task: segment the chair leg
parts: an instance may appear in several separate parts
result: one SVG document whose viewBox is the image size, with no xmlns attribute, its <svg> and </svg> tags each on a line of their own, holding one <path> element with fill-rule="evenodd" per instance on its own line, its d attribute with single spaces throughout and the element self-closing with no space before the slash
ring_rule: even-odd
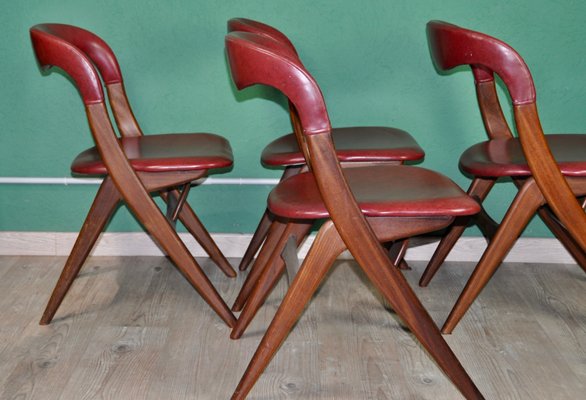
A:
<svg viewBox="0 0 586 400">
<path fill-rule="evenodd" d="M 579 266 L 586 272 L 586 254 L 553 213 L 551 209 L 547 206 L 543 206 L 538 210 L 538 214 L 542 220 L 550 230 L 562 244 L 574 259 Z M 515 179 L 513 181 L 517 187 L 522 187 L 524 183 L 525 179 Z M 582 208 L 586 208 L 586 198 L 581 198 Z"/>
<path fill-rule="evenodd" d="M 289 238 L 295 235 L 297 248 L 307 236 L 312 226 L 312 222 L 289 222 L 286 226 L 274 248 L 270 257 L 265 263 L 260 265 L 261 270 L 258 278 L 255 282 L 247 301 L 230 336 L 233 339 L 239 339 L 242 335 L 279 280 L 285 270 L 285 262 L 281 256 Z"/>
<path fill-rule="evenodd" d="M 285 230 L 288 222 L 279 220 L 274 220 L 271 225 L 264 245 L 261 249 L 247 276 L 245 281 L 232 307 L 232 311 L 237 312 L 241 311 L 246 303 L 265 266 L 271 258 L 273 252 Z"/>
<path fill-rule="evenodd" d="M 232 396 L 232 400 L 241 400 L 245 398 L 256 382 L 290 331 L 336 258 L 345 247 L 332 222 L 328 221 L 321 228 L 310 250 L 269 327 L 266 332 L 236 390 Z"/>
<path fill-rule="evenodd" d="M 244 254 L 238 267 L 240 271 L 245 271 L 248 267 L 261 247 L 263 243 L 267 237 L 272 221 L 271 215 L 268 209 L 265 210 L 249 244 Z"/>
<path fill-rule="evenodd" d="M 579 266 L 586 272 L 586 254 L 567 231 L 554 216 L 549 208 L 542 207 L 537 211 L 543 221 L 554 234 L 574 259 Z"/>
<path fill-rule="evenodd" d="M 207 230 L 188 203 L 185 203 L 182 207 L 179 214 L 179 219 L 214 262 L 222 271 L 227 277 L 236 277 L 236 272 L 232 267 L 214 241 Z M 166 202 L 169 194 L 161 192 L 161 196 Z M 170 195 L 177 196 L 178 194 L 174 193 Z"/>
<path fill-rule="evenodd" d="M 469 217 L 465 218 L 457 218 L 453 225 L 450 227 L 448 232 L 442 238 L 420 279 L 419 286 L 426 287 L 430 282 L 466 228 Z M 476 198 L 481 203 L 482 203 L 495 183 L 495 180 L 491 180 L 475 178 L 468 190 L 469 195 Z"/>
<path fill-rule="evenodd" d="M 450 226 L 448 231 L 441 239 L 434 253 L 422 275 L 419 282 L 419 286 L 424 287 L 428 286 L 428 285 L 444 262 L 456 243 L 463 233 L 467 226 L 469 219 L 467 216 L 462 218 L 456 218 L 456 221 Z"/>
<path fill-rule="evenodd" d="M 474 223 L 478 228 L 487 241 L 488 242 L 494 237 L 498 228 L 499 224 L 487 213 L 486 209 L 482 207 L 479 213 L 473 217 Z"/>
<path fill-rule="evenodd" d="M 140 186 L 138 181 L 127 181 L 116 185 L 127 204 L 137 218 L 183 274 L 202 297 L 226 324 L 231 328 L 235 325 L 236 319 L 217 291 L 164 215 L 144 188 Z"/>
<path fill-rule="evenodd" d="M 246 270 L 263 243 L 267 237 L 272 221 L 272 217 L 269 210 L 266 209 L 254 233 L 250 243 L 244 254 L 238 267 L 240 271 Z M 286 167 L 280 180 L 280 182 L 289 177 L 300 173 L 304 166 L 305 165 L 298 165 Z"/>
<path fill-rule="evenodd" d="M 401 272 L 392 266 L 390 259 L 382 247 L 373 248 L 373 243 L 363 243 L 355 235 L 343 238 L 354 257 L 369 279 L 382 294 L 390 305 L 409 328 L 438 365 L 467 399 L 483 399 L 482 395 L 462 366 L 450 348 L 441 335 L 437 327 L 409 285 Z"/>
<path fill-rule="evenodd" d="M 71 252 L 64 267 L 47 305 L 40 321 L 40 325 L 46 325 L 50 323 L 89 254 L 99 236 L 114 210 L 120 198 L 120 194 L 114 185 L 111 178 L 108 175 L 100 187 Z"/>
<path fill-rule="evenodd" d="M 450 334 L 501 264 L 504 258 L 543 202 L 543 198 L 534 180 L 530 178 L 519 191 L 503 219 L 495 236 L 485 251 L 443 326 L 442 333 Z"/>
<path fill-rule="evenodd" d="M 407 263 L 404 259 L 404 257 L 409 246 L 409 239 L 402 239 L 404 240 L 394 241 L 389 248 L 389 255 L 394 264 L 400 269 L 405 270 L 409 270 L 411 269 Z"/>
</svg>

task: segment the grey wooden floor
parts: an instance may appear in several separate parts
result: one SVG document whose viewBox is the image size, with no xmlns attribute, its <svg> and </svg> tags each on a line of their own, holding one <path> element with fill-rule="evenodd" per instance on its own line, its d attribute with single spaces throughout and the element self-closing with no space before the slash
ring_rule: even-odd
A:
<svg viewBox="0 0 586 400">
<path fill-rule="evenodd" d="M 228 338 L 229 331 L 164 257 L 90 258 L 51 325 L 42 328 L 37 322 L 64 260 L 59 257 L 0 257 L 0 399 L 54 399 L 69 400 L 92 399 L 228 399 L 235 387 L 287 287 L 284 279 L 243 338 L 235 342 Z M 379 297 L 352 261 L 340 260 L 248 398 L 253 399 L 455 399 L 462 398 L 408 332 L 382 304 Z M 446 338 L 487 399 L 586 399 L 586 275 L 575 265 L 504 264 L 454 333 Z M 415 289 L 437 323 L 442 323 L 474 265 L 447 263 L 428 289 Z M 231 303 L 243 279 L 231 280 L 219 274 L 206 259 L 201 262 L 224 297 Z M 416 263 L 405 275 L 414 286 L 424 266 Z"/>
</svg>

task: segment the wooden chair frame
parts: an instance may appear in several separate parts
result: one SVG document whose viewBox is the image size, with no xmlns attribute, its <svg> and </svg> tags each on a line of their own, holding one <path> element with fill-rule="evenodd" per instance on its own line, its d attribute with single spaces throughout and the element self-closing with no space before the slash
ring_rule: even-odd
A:
<svg viewBox="0 0 586 400">
<path fill-rule="evenodd" d="M 400 272 L 392 263 L 386 250 L 381 245 L 379 241 L 399 239 L 446 226 L 454 219 L 450 216 L 441 216 L 414 218 L 366 218 L 358 206 L 346 181 L 332 142 L 330 124 L 323 98 L 317 84 L 291 51 L 278 42 L 262 36 L 243 32 L 232 32 L 226 38 L 226 47 L 233 79 L 239 90 L 257 83 L 274 87 L 284 93 L 296 109 L 302 134 L 298 139 L 330 217 L 321 227 L 315 240 L 259 346 L 232 398 L 237 399 L 245 398 L 284 340 L 339 253 L 346 248 L 351 252 L 366 275 L 382 293 L 384 297 L 467 399 L 483 399 L 482 395 L 466 373 Z"/>
<path fill-rule="evenodd" d="M 83 48 L 75 45 L 75 34 L 71 38 L 69 26 L 50 24 L 40 24 L 31 28 L 30 33 L 34 51 L 42 69 L 58 66 L 71 77 L 80 91 L 93 138 L 108 172 L 99 190 L 51 297 L 41 320 L 42 325 L 50 322 L 119 201 L 124 201 L 146 230 L 161 247 L 193 286 L 229 327 L 235 326 L 235 318 L 225 303 L 179 237 L 168 219 L 164 216 L 151 197 L 150 193 L 171 190 L 189 183 L 206 175 L 206 169 L 181 172 L 138 172 L 134 170 L 125 154 L 115 133 L 107 110 L 101 80 L 92 62 L 105 66 L 105 60 L 89 56 Z M 120 122 L 122 133 L 139 135 L 140 131 L 129 108 L 118 107 L 116 120 Z M 121 82 L 111 82 L 107 73 L 112 70 L 102 68 L 104 80 L 110 84 L 109 90 L 116 104 L 127 103 Z M 188 208 L 184 206 L 178 215 L 193 228 L 195 222 Z"/>
<path fill-rule="evenodd" d="M 250 273 L 232 308 L 233 311 L 242 311 L 259 276 L 266 263 L 272 260 L 271 256 L 274 252 L 270 246 L 266 249 L 261 248 L 264 242 L 270 238 L 271 226 L 275 219 L 266 208 L 239 265 L 239 270 L 246 270 L 258 252 L 258 260 L 254 262 Z M 262 35 L 277 41 L 290 49 L 293 54 L 298 55 L 296 48 L 287 36 L 272 26 L 256 21 L 244 18 L 234 18 L 227 21 L 228 32 L 247 32 Z M 408 240 L 406 239 L 390 244 L 389 250 L 392 255 L 396 265 L 403 269 L 409 269 L 403 257 L 408 247 Z M 410 155 L 405 154 L 395 160 L 375 161 L 363 161 L 358 163 L 350 161 L 341 163 L 345 167 L 369 164 L 403 164 L 404 160 L 414 161 L 419 160 Z M 285 166 L 281 181 L 306 170 L 305 164 Z M 295 108 L 290 105 L 290 112 L 291 120 L 294 130 L 297 117 Z M 297 241 L 301 243 L 307 235 L 299 233 L 302 237 Z M 279 238 L 271 238 L 272 243 Z M 337 129 L 333 128 L 334 137 Z M 360 130 L 360 126 L 354 129 Z M 422 154 L 419 159 L 424 158 Z M 368 134 L 367 130 L 364 134 Z"/>
<path fill-rule="evenodd" d="M 500 76 L 509 91 L 513 105 L 513 112 L 520 143 L 531 172 L 530 176 L 512 179 L 519 189 L 517 194 L 445 323 L 442 329 L 442 333 L 451 333 L 459 321 L 499 267 L 508 252 L 533 216 L 538 213 L 547 225 L 586 271 L 586 217 L 582 205 L 577 198 L 586 195 L 586 178 L 580 176 L 564 177 L 552 153 L 542 129 L 537 110 L 535 89 L 530 72 L 522 58 L 508 45 L 492 37 L 439 21 L 431 21 L 427 27 L 432 56 L 439 69 L 448 70 L 460 65 L 470 65 L 474 75 L 480 107 L 486 129 L 491 138 L 503 137 L 515 140 L 505 119 L 495 90 L 494 75 Z M 497 179 L 476 178 L 468 192 L 482 201 Z M 450 248 L 463 230 L 463 226 L 454 226 L 434 256 L 444 257 L 446 242 Z M 422 278 L 423 284 L 427 284 L 439 266 L 433 260 Z"/>
<path fill-rule="evenodd" d="M 483 207 L 482 212 L 472 218 L 458 218 L 441 239 L 420 280 L 419 284 L 424 287 L 429 284 L 472 219 L 478 226 L 488 241 L 492 240 L 498 229 L 499 224 L 493 220 Z M 475 80 L 476 93 L 482 119 L 489 139 L 512 139 L 514 136 L 504 116 L 497 93 L 494 79 Z M 580 247 L 555 216 L 550 207 L 546 204 L 537 208 L 537 214 L 582 268 L 586 268 L 586 255 Z M 477 199 L 482 204 L 500 177 L 492 177 L 475 176 L 468 190 L 468 194 Z M 526 183 L 528 177 L 522 176 L 509 177 L 520 191 Z"/>
</svg>

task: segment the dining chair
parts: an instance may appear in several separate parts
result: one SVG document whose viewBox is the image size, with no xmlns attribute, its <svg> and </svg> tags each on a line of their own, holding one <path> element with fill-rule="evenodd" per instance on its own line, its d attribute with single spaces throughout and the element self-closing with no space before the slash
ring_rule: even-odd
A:
<svg viewBox="0 0 586 400">
<path fill-rule="evenodd" d="M 289 225 L 282 220 L 274 219 L 267 208 L 241 261 L 240 269 L 244 270 L 258 251 L 257 257 L 232 307 L 232 311 L 241 313 L 231 336 L 234 339 L 240 338 L 285 270 L 285 262 L 282 258 L 282 253 L 289 242 L 286 238 L 293 237 L 295 241 L 295 246 L 299 246 L 308 235 L 313 225 L 309 222 Z M 394 128 L 365 126 L 367 127 L 333 128 L 332 133 L 339 159 L 346 168 L 367 164 L 401 164 L 407 161 L 417 161 L 423 158 L 424 152 L 407 132 Z M 261 161 L 265 166 L 285 168 L 281 181 L 306 170 L 305 160 L 299 146 L 295 134 L 291 133 L 269 143 L 262 152 Z M 266 36 L 281 43 L 297 56 L 297 50 L 285 34 L 271 26 L 254 20 L 242 18 L 235 18 L 228 21 L 228 32 L 248 32 Z M 404 269 L 409 268 L 403 258 L 408 246 L 408 240 L 404 239 L 391 244 L 390 253 L 396 265 Z M 292 124 L 295 130 L 297 117 L 295 109 L 290 106 L 290 115 Z"/>
<path fill-rule="evenodd" d="M 317 219 L 324 220 L 310 249 L 231 399 L 244 399 L 252 388 L 289 332 L 338 255 L 347 248 L 370 280 L 465 397 L 469 399 L 483 399 L 482 395 L 465 371 L 399 270 L 395 268 L 387 252 L 380 243 L 436 230 L 449 225 L 455 216 L 470 215 L 479 211 L 479 205 L 448 178 L 429 170 L 412 166 L 396 165 L 377 165 L 342 169 L 332 141 L 330 122 L 320 88 L 290 48 L 265 36 L 242 32 L 231 32 L 226 37 L 226 49 L 233 81 L 239 90 L 257 84 L 270 86 L 282 92 L 288 99 L 297 113 L 299 128 L 296 132 L 309 170 L 281 181 L 269 195 L 268 206 L 275 218 L 284 218 L 291 224 Z"/>
<path fill-rule="evenodd" d="M 424 158 L 424 152 L 410 134 L 398 128 L 374 126 L 358 126 L 332 128 L 332 134 L 339 158 L 344 166 L 351 166 L 357 163 L 378 163 L 399 164 L 420 161 Z M 294 133 L 290 133 L 274 140 L 265 147 L 261 154 L 261 163 L 269 167 L 285 169 L 280 180 L 304 171 L 305 161 Z M 275 226 L 271 227 L 273 220 L 268 209 L 266 209 L 240 262 L 239 269 L 244 270 L 249 266 L 266 239 L 270 250 L 279 236 L 273 232 L 282 231 L 282 227 Z M 234 18 L 229 20 L 227 24 L 228 32 L 240 31 L 264 35 L 280 42 L 297 55 L 297 50 L 288 37 L 276 28 L 261 22 L 244 18 Z M 258 269 L 250 275 L 233 307 L 233 311 L 241 311 L 251 287 L 258 275 Z M 402 260 L 408 246 L 408 240 L 403 240 L 391 245 L 390 251 L 399 266 L 406 269 L 408 265 Z M 270 253 L 258 254 L 259 262 L 254 265 L 263 265 Z M 292 123 L 295 118 L 295 110 L 290 108 Z M 302 236 L 301 241 L 306 237 Z"/>
<path fill-rule="evenodd" d="M 84 51 L 87 57 L 91 60 L 101 76 L 108 95 L 109 104 L 121 137 L 135 137 L 142 136 L 143 132 L 135 117 L 127 97 L 121 70 L 115 54 L 105 41 L 93 33 L 82 28 L 63 24 L 45 24 L 51 26 L 52 30 L 66 36 L 78 47 Z M 160 191 L 160 196 L 167 204 L 167 214 L 173 224 L 179 219 L 219 268 L 229 277 L 235 277 L 236 273 L 216 244 L 189 204 L 185 202 L 192 182 L 184 184 L 180 193 L 179 189 Z M 178 200 L 184 201 L 178 206 Z"/>
<path fill-rule="evenodd" d="M 143 135 L 132 114 L 125 95 L 119 68 L 112 51 L 101 39 L 87 31 L 72 26 L 59 24 L 39 24 L 30 29 L 32 45 L 41 69 L 59 67 L 71 77 L 79 91 L 84 105 L 90 128 L 96 146 L 82 152 L 73 161 L 71 169 L 74 174 L 100 176 L 104 178 L 42 317 L 40 324 L 49 324 L 104 227 L 120 201 L 124 202 L 147 231 L 217 314 L 232 328 L 236 319 L 173 228 L 173 220 L 179 218 L 192 228 L 200 223 L 185 202 L 190 183 L 213 172 L 231 167 L 233 161 L 231 148 L 227 140 L 220 136 L 206 133 L 186 134 Z M 122 138 L 117 137 L 109 116 L 101 80 L 94 64 L 98 66 L 111 96 L 110 103 Z M 166 217 L 150 195 L 159 191 L 167 201 L 175 204 Z M 235 271 L 219 263 L 227 275 L 234 275 Z"/>
<path fill-rule="evenodd" d="M 486 77 L 491 73 L 482 74 L 478 68 L 473 68 L 477 98 L 481 114 L 489 140 L 476 144 L 465 151 L 460 158 L 460 168 L 474 178 L 467 192 L 482 203 L 486 198 L 497 181 L 510 178 L 520 191 L 531 172 L 525 157 L 504 116 L 497 94 L 494 79 Z M 469 218 L 459 218 L 442 238 L 420 280 L 420 286 L 427 286 L 441 266 L 469 223 Z M 559 240 L 582 268 L 586 268 L 586 255 L 569 235 L 553 214 L 550 206 L 546 205 L 538 208 L 537 213 L 546 225 Z M 548 135 L 555 158 L 581 162 L 586 159 L 579 152 L 582 136 L 562 134 Z M 498 225 L 484 209 L 473 220 L 478 223 L 485 236 L 490 240 L 496 233 Z M 513 147 L 513 153 L 506 148 L 507 145 Z M 497 154 L 494 148 L 504 151 Z M 485 36 L 487 41 L 496 39 Z"/>
<path fill-rule="evenodd" d="M 586 232 L 586 217 L 583 206 L 577 198 L 586 195 L 586 134 L 543 134 L 537 110 L 535 88 L 529 69 L 519 54 L 504 42 L 484 34 L 439 21 L 430 21 L 426 27 L 432 57 L 439 71 L 447 71 L 461 65 L 470 65 L 474 76 L 481 113 L 490 139 L 472 146 L 464 152 L 460 160 L 461 169 L 475 178 L 468 193 L 482 200 L 498 178 L 510 177 L 517 186 L 519 190 L 506 213 L 442 329 L 442 333 L 451 333 L 464 314 L 491 278 L 532 217 L 538 213 L 585 270 Z M 504 116 L 495 89 L 495 74 L 501 78 L 510 95 L 518 137 L 513 136 Z"/>
<path fill-rule="evenodd" d="M 281 256 L 287 245 L 292 246 L 285 238 L 294 237 L 294 246 L 299 246 L 311 231 L 312 223 L 287 225 L 283 220 L 274 219 L 267 207 L 240 264 L 240 269 L 244 271 L 256 254 L 257 256 L 248 275 L 232 306 L 232 311 L 240 313 L 237 325 L 230 336 L 235 340 L 242 335 L 285 270 L 285 262 Z M 332 135 L 339 159 L 345 168 L 367 164 L 398 164 L 423 160 L 424 153 L 412 136 L 406 132 L 395 128 L 372 126 L 333 128 Z M 305 161 L 294 133 L 290 133 L 271 142 L 262 150 L 261 161 L 265 166 L 284 168 L 282 180 L 306 170 Z M 287 36 L 272 26 L 253 20 L 242 18 L 235 18 L 228 21 L 228 31 L 248 32 L 263 35 L 280 42 L 297 55 L 297 50 Z M 389 251 L 395 265 L 402 269 L 409 269 L 404 257 L 408 247 L 408 238 L 389 244 Z M 295 130 L 297 116 L 294 108 L 290 106 L 290 115 L 292 124 Z"/>
</svg>

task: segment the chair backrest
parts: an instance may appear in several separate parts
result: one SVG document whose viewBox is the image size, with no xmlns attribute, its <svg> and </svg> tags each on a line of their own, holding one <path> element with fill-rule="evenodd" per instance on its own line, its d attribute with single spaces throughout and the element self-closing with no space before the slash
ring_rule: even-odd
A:
<svg viewBox="0 0 586 400">
<path fill-rule="evenodd" d="M 470 65 L 477 85 L 488 83 L 494 86 L 494 74 L 498 75 L 505 83 L 513 104 L 513 110 L 518 134 L 527 160 L 534 178 L 548 203 L 558 217 L 586 252 L 586 215 L 578 202 L 568 183 L 561 173 L 549 148 L 541 126 L 537 110 L 535 89 L 529 69 L 519 54 L 507 44 L 490 36 L 440 21 L 432 21 L 427 24 L 427 34 L 432 57 L 439 70 L 448 70 L 461 65 Z"/>
<path fill-rule="evenodd" d="M 82 28 L 70 25 L 51 23 L 49 24 L 39 24 L 34 27 L 35 30 L 44 32 L 60 38 L 76 47 L 84 53 L 91 61 L 97 69 L 106 87 L 109 101 L 120 135 L 126 137 L 141 136 L 142 132 L 139 125 L 136 120 L 126 95 L 123 79 L 120 67 L 116 57 L 112 50 L 106 42 L 93 33 Z"/>
<path fill-rule="evenodd" d="M 228 32 L 238 32 L 236 31 L 253 33 L 267 36 L 287 46 L 297 54 L 296 48 L 287 36 L 277 29 L 271 26 L 258 21 L 244 18 L 233 18 L 228 21 L 227 26 Z"/>
<path fill-rule="evenodd" d="M 54 66 L 59 67 L 71 77 L 78 88 L 85 106 L 87 116 L 92 135 L 106 167 L 117 185 L 131 181 L 137 185 L 141 185 L 134 171 L 119 144 L 106 107 L 104 94 L 100 77 L 89 56 L 82 48 L 76 46 L 74 42 L 79 41 L 69 29 L 52 30 L 53 24 L 42 24 L 34 26 L 30 29 L 30 36 L 34 51 L 41 68 L 48 69 Z M 90 52 L 94 52 L 97 46 L 88 45 L 86 41 L 82 46 Z M 110 70 L 109 78 L 114 78 L 116 71 Z M 100 58 L 102 62 L 106 65 L 107 58 Z"/>
<path fill-rule="evenodd" d="M 84 29 L 69 25 L 52 23 L 50 24 L 40 24 L 33 27 L 32 29 L 37 32 L 41 31 L 56 37 L 60 38 L 81 50 L 96 66 L 100 72 L 105 84 L 122 82 L 122 77 L 119 65 L 113 52 L 109 46 L 100 38 L 94 34 Z"/>
<path fill-rule="evenodd" d="M 104 103 L 104 95 L 100 78 L 93 64 L 87 56 L 81 49 L 52 32 L 46 24 L 34 26 L 30 31 L 31 38 L 36 57 L 42 69 L 48 69 L 53 66 L 59 67 L 71 76 L 80 92 L 83 101 L 85 105 Z"/>
<path fill-rule="evenodd" d="M 311 75 L 287 46 L 266 36 L 243 32 L 231 32 L 226 37 L 226 48 L 232 76 L 237 88 L 242 89 L 255 84 L 264 84 L 278 89 L 287 97 L 298 113 L 300 128 L 296 130 L 297 140 L 306 144 L 308 152 L 304 152 L 306 162 L 310 165 L 322 198 L 337 229 L 348 248 L 356 256 L 362 250 L 381 260 L 388 258 L 361 212 L 341 170 L 331 137 L 331 126 L 322 94 L 318 85 Z"/>
<path fill-rule="evenodd" d="M 294 54 L 300 64 L 302 63 L 298 56 L 296 48 L 286 35 L 277 29 L 261 22 L 244 18 L 233 18 L 228 21 L 227 26 L 228 32 L 246 32 L 264 36 L 278 42 L 289 51 L 292 55 Z M 295 108 L 290 101 L 289 103 L 289 110 L 291 123 L 294 131 L 301 129 L 301 125 L 299 121 L 299 117 Z M 307 150 L 305 144 L 299 140 L 300 136 L 296 135 L 299 148 L 305 153 Z"/>
</svg>

